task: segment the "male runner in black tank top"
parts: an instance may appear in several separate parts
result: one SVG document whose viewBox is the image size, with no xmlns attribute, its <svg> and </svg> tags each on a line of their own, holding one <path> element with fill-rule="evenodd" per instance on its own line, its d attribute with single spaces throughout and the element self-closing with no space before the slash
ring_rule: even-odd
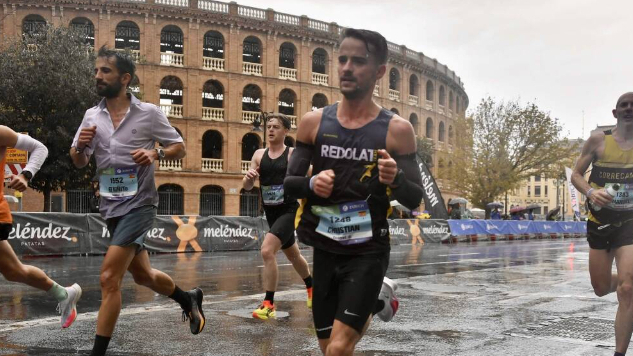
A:
<svg viewBox="0 0 633 356">
<path fill-rule="evenodd" d="M 422 195 L 420 174 L 415 158 L 416 145 L 414 132 L 410 122 L 381 108 L 373 102 L 372 95 L 375 84 L 385 73 L 388 52 L 386 41 L 379 33 L 363 30 L 347 29 L 343 35 L 338 56 L 340 88 L 344 98 L 340 103 L 304 115 L 299 125 L 297 135 L 297 147 L 290 161 L 284 186 L 291 197 L 304 198 L 298 215 L 300 219 L 296 232 L 301 241 L 314 247 L 313 275 L 314 279 L 313 312 L 315 327 L 321 350 L 325 356 L 352 355 L 374 313 L 387 322 L 397 310 L 397 301 L 393 295 L 396 283 L 384 277 L 388 266 L 390 249 L 387 213 L 390 207 L 390 196 L 412 210 L 420 206 Z M 312 177 L 305 177 L 311 163 L 313 167 Z"/>
<path fill-rule="evenodd" d="M 596 295 L 603 296 L 616 291 L 619 303 L 615 322 L 616 356 L 622 356 L 626 353 L 633 330 L 633 199 L 633 133 L 633 91 L 620 96 L 612 113 L 617 120 L 615 129 L 604 131 L 594 131 L 586 142 L 572 174 L 571 181 L 578 190 L 586 196 L 590 206 L 590 212 L 587 224 L 588 241 L 590 246 L 589 259 L 589 269 L 592 286 Z M 584 176 L 591 163 L 592 171 L 588 183 Z M 615 259 L 618 274 L 612 274 L 612 266 Z M 609 186 L 611 191 L 617 190 L 614 197 L 606 191 Z M 616 190 L 614 184 L 618 185 Z"/>
<path fill-rule="evenodd" d="M 255 179 L 260 178 L 260 189 L 263 205 L 270 231 L 266 234 L 261 249 L 261 253 L 264 263 L 264 287 L 266 294 L 264 301 L 253 313 L 253 317 L 266 320 L 275 316 L 274 294 L 277 288 L 278 276 L 276 253 L 281 249 L 291 263 L 306 285 L 308 296 L 307 303 L 308 307 L 312 308 L 312 281 L 308 264 L 301 254 L 294 237 L 294 221 L 298 205 L 297 201 L 290 198 L 284 193 L 283 184 L 289 158 L 293 149 L 285 146 L 284 140 L 291 125 L 288 118 L 280 115 L 268 119 L 265 130 L 269 140 L 269 148 L 256 150 L 251 161 L 251 167 L 243 179 L 243 188 L 250 191 L 253 187 Z"/>
</svg>

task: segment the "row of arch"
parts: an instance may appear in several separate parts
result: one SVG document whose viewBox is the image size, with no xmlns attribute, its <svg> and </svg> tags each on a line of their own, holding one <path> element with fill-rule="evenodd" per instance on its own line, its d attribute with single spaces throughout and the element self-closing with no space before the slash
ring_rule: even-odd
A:
<svg viewBox="0 0 633 356">
<path fill-rule="evenodd" d="M 389 74 L 389 89 L 392 90 L 400 91 L 401 81 L 400 73 L 396 67 L 390 69 Z M 420 90 L 418 78 L 416 74 L 411 74 L 409 78 L 409 95 L 419 96 Z M 460 104 L 459 97 L 453 95 L 453 91 L 449 91 L 448 98 L 448 105 L 449 109 L 459 112 L 460 108 Z M 433 101 L 435 94 L 435 84 L 430 80 L 426 81 L 425 98 L 428 101 Z M 446 106 L 446 90 L 443 84 L 439 85 L 438 102 L 440 106 Z"/>
<path fill-rule="evenodd" d="M 158 187 L 159 200 L 158 211 L 158 215 L 184 215 L 184 191 L 183 187 L 177 184 L 169 183 Z M 204 216 L 221 216 L 225 214 L 225 193 L 223 187 L 215 185 L 208 185 L 201 188 L 199 202 L 199 215 Z M 239 216 L 259 216 L 261 204 L 259 190 L 255 187 L 250 191 L 240 190 L 240 199 Z"/>
</svg>

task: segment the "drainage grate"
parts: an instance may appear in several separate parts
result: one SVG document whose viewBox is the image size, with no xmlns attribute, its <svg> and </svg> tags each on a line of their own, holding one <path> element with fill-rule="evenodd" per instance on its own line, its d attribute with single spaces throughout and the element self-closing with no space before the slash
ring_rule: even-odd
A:
<svg viewBox="0 0 633 356">
<path fill-rule="evenodd" d="M 514 336 L 553 339 L 567 339 L 578 340 L 592 343 L 599 342 L 602 344 L 608 341 L 614 337 L 614 321 L 610 320 L 584 317 L 571 317 L 567 318 L 545 321 L 536 325 L 532 325 L 518 329 L 510 330 L 507 334 Z"/>
</svg>

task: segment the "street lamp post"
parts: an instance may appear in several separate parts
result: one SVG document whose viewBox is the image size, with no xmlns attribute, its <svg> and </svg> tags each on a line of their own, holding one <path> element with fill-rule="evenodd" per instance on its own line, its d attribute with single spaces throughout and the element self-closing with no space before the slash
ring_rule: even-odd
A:
<svg viewBox="0 0 633 356">
<path fill-rule="evenodd" d="M 269 117 L 269 113 L 261 111 L 259 117 L 258 117 L 253 120 L 253 127 L 252 131 L 257 132 L 261 132 L 263 131 L 263 148 L 266 148 L 266 130 L 267 122 Z M 261 127 L 263 123 L 263 129 Z"/>
</svg>

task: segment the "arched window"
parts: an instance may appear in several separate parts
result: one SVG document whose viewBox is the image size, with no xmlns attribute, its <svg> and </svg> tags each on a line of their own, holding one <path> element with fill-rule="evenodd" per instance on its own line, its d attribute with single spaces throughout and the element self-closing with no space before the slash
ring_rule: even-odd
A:
<svg viewBox="0 0 633 356">
<path fill-rule="evenodd" d="M 400 91 L 400 76 L 399 72 L 396 68 L 392 68 L 389 73 L 389 89 L 393 90 Z"/>
<path fill-rule="evenodd" d="M 115 49 L 121 49 L 140 50 L 140 32 L 139 28 L 136 23 L 129 21 L 121 21 L 117 26 L 115 32 Z"/>
<path fill-rule="evenodd" d="M 432 118 L 428 117 L 426 121 L 426 137 L 430 139 L 433 139 L 434 133 L 434 126 Z"/>
<path fill-rule="evenodd" d="M 135 94 L 138 98 L 141 92 L 140 81 L 140 80 L 138 76 L 136 75 L 134 75 L 134 77 L 131 81 L 128 87 L 128 92 Z"/>
<path fill-rule="evenodd" d="M 202 158 L 211 159 L 222 159 L 223 138 L 220 132 L 213 130 L 209 130 L 204 133 L 202 139 Z"/>
<path fill-rule="evenodd" d="M 433 101 L 434 93 L 434 86 L 431 80 L 428 80 L 426 86 L 426 100 L 429 101 Z"/>
<path fill-rule="evenodd" d="M 293 90 L 288 89 L 284 89 L 279 93 L 278 109 L 279 113 L 291 116 L 295 116 L 296 95 Z"/>
<path fill-rule="evenodd" d="M 240 192 L 240 216 L 248 216 L 255 217 L 259 216 L 260 206 L 260 198 L 259 189 L 254 187 L 251 191 L 247 191 L 243 189 Z"/>
<path fill-rule="evenodd" d="M 210 58 L 215 58 L 224 59 L 224 39 L 223 35 L 219 32 L 215 31 L 209 31 L 205 33 L 203 43 L 203 56 Z"/>
<path fill-rule="evenodd" d="M 41 15 L 32 14 L 25 17 L 23 21 L 22 26 L 23 35 L 33 36 L 44 35 L 46 31 L 47 22 Z"/>
<path fill-rule="evenodd" d="M 454 104 L 453 92 L 451 91 L 449 91 L 449 109 L 452 110 L 454 109 L 453 103 Z"/>
<path fill-rule="evenodd" d="M 444 122 L 440 122 L 439 125 L 438 141 L 443 142 L 445 141 L 445 127 Z"/>
<path fill-rule="evenodd" d="M 168 25 L 163 28 L 161 32 L 161 53 L 169 53 L 184 54 L 184 36 L 182 31 L 179 27 L 172 25 Z"/>
<path fill-rule="evenodd" d="M 414 113 L 413 112 L 410 116 L 409 120 L 412 126 L 413 126 L 414 132 L 417 137 L 418 134 L 418 125 L 419 127 L 418 116 Z"/>
<path fill-rule="evenodd" d="M 409 95 L 416 96 L 418 96 L 418 92 L 419 84 L 418 77 L 414 74 L 410 76 L 409 85 Z"/>
<path fill-rule="evenodd" d="M 183 118 L 183 83 L 177 76 L 166 76 L 161 80 L 160 89 L 160 107 L 167 117 Z"/>
<path fill-rule="evenodd" d="M 439 105 L 444 106 L 445 104 L 446 99 L 445 96 L 445 90 L 443 85 L 441 85 L 439 91 Z"/>
<path fill-rule="evenodd" d="M 202 100 L 203 107 L 210 108 L 223 108 L 224 90 L 223 85 L 219 81 L 215 80 L 209 80 L 203 85 Z"/>
<path fill-rule="evenodd" d="M 85 44 L 94 47 L 95 34 L 94 27 L 93 23 L 88 19 L 83 17 L 79 17 L 72 20 L 69 26 L 80 35 L 79 36 L 83 39 Z"/>
<path fill-rule="evenodd" d="M 326 51 L 322 48 L 318 48 L 313 51 L 312 58 L 312 72 L 314 73 L 327 74 L 326 70 L 327 64 L 327 60 L 328 56 Z"/>
<path fill-rule="evenodd" d="M 295 58 L 296 48 L 292 43 L 288 42 L 284 42 L 281 46 L 279 52 L 279 66 L 286 68 L 295 68 Z"/>
<path fill-rule="evenodd" d="M 324 107 L 328 105 L 328 101 L 327 97 L 324 94 L 318 93 L 313 96 L 312 101 L 312 110 L 316 110 Z"/>
<path fill-rule="evenodd" d="M 242 97 L 242 111 L 259 112 L 261 109 L 261 102 L 262 92 L 260 88 L 256 85 L 252 84 L 249 84 L 244 87 Z"/>
<path fill-rule="evenodd" d="M 207 185 L 202 188 L 200 192 L 200 200 L 199 215 L 203 216 L 218 215 L 224 215 L 224 191 L 222 187 L 213 185 Z"/>
<path fill-rule="evenodd" d="M 256 36 L 250 36 L 243 40 L 243 62 L 254 63 L 262 63 L 261 58 L 261 46 L 262 48 L 261 42 Z"/>
<path fill-rule="evenodd" d="M 163 184 L 158 188 L 159 202 L 158 210 L 157 215 L 184 215 L 184 189 L 180 185 L 174 184 Z"/>
<path fill-rule="evenodd" d="M 460 102 L 459 97 L 460 96 L 456 95 L 456 106 L 455 110 L 459 115 L 460 109 Z"/>
<path fill-rule="evenodd" d="M 454 136 L 453 129 L 452 125 L 449 125 L 448 134 L 448 143 L 452 145 L 453 143 L 454 145 Z"/>
<path fill-rule="evenodd" d="M 258 135 L 252 133 L 248 133 L 242 137 L 242 161 L 251 161 L 252 157 L 256 150 L 260 148 L 260 139 Z"/>
<path fill-rule="evenodd" d="M 390 111 L 397 115 L 398 115 L 400 114 L 398 110 L 395 108 L 391 108 Z"/>
</svg>

